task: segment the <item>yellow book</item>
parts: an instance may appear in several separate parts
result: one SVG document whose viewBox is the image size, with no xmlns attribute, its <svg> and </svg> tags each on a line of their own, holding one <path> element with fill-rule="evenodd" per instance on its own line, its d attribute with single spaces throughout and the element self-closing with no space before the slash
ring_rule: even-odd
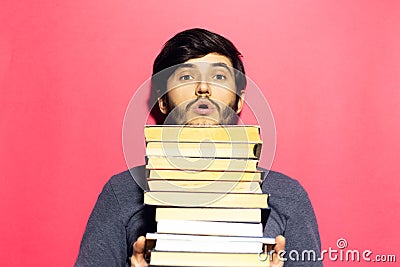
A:
<svg viewBox="0 0 400 267">
<path fill-rule="evenodd" d="M 258 160 L 244 159 L 225 159 L 203 158 L 194 158 L 172 157 L 147 157 L 147 163 L 146 168 L 150 169 L 191 170 L 197 170 L 201 171 L 205 170 L 216 171 L 257 171 Z"/>
<path fill-rule="evenodd" d="M 228 193 L 230 194 L 222 193 L 196 192 L 176 192 L 154 191 L 148 191 L 144 193 L 144 203 L 148 205 L 169 206 L 192 207 L 211 207 L 234 208 L 268 208 L 268 194 L 250 193 Z"/>
<path fill-rule="evenodd" d="M 192 157 L 215 158 L 242 158 L 257 159 L 260 157 L 261 149 L 261 144 L 251 143 L 226 143 L 204 142 L 148 142 L 146 146 L 146 156 L 173 157 Z"/>
<path fill-rule="evenodd" d="M 210 180 L 215 181 L 219 180 L 224 181 L 248 181 L 261 182 L 261 172 L 257 171 L 253 172 L 233 171 L 222 171 L 224 172 L 216 171 L 208 171 L 206 170 L 202 171 L 180 170 L 162 170 L 155 169 L 151 170 L 148 170 L 148 177 L 152 179 L 184 180 Z"/>
<path fill-rule="evenodd" d="M 187 180 L 176 180 L 154 179 L 148 179 L 148 188 L 152 191 L 177 191 L 200 192 L 213 192 L 226 193 L 230 192 L 247 193 L 262 193 L 259 182 L 253 182 L 221 181 L 205 181 L 193 180 L 195 181 Z"/>
<path fill-rule="evenodd" d="M 231 125 L 217 126 L 193 126 L 171 125 L 149 125 L 145 127 L 145 135 L 146 141 L 168 141 L 191 142 L 211 141 L 212 142 L 246 142 L 261 143 L 260 132 L 260 126 L 254 126 Z"/>
<path fill-rule="evenodd" d="M 150 255 L 150 264 L 160 266 L 194 266 L 198 267 L 203 266 L 227 267 L 229 266 L 234 267 L 238 266 L 243 267 L 258 267 L 262 266 L 265 267 L 269 267 L 270 263 L 268 254 L 264 253 L 211 253 L 189 252 L 182 252 L 160 251 L 152 251 Z"/>
</svg>

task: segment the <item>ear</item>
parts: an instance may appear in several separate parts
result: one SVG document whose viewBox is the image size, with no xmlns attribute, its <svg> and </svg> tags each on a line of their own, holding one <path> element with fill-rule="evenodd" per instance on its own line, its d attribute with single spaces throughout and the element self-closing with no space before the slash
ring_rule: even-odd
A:
<svg viewBox="0 0 400 267">
<path fill-rule="evenodd" d="M 166 97 L 164 96 L 159 98 L 158 99 L 158 103 L 160 111 L 164 114 L 167 114 L 168 113 L 168 109 L 166 101 Z"/>
<path fill-rule="evenodd" d="M 241 111 L 243 107 L 244 101 L 245 92 L 246 91 L 242 90 L 241 90 L 239 95 L 238 93 L 239 98 L 237 103 L 237 107 L 236 114 L 239 114 Z"/>
</svg>

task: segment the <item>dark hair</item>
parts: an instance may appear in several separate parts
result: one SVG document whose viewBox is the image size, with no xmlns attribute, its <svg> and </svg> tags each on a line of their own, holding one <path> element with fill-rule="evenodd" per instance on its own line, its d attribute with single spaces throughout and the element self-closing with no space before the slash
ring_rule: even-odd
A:
<svg viewBox="0 0 400 267">
<path fill-rule="evenodd" d="M 237 95 L 237 102 L 241 91 L 245 89 L 247 81 L 246 80 L 244 66 L 241 59 L 242 55 L 236 48 L 231 41 L 220 35 L 201 28 L 195 28 L 180 32 L 174 36 L 164 44 L 163 48 L 154 61 L 151 88 L 151 94 L 148 103 L 152 114 L 158 124 L 162 124 L 165 117 L 160 111 L 157 102 L 157 98 L 165 96 L 166 90 L 167 80 L 175 70 L 174 66 L 185 62 L 194 58 L 199 58 L 211 53 L 216 53 L 225 56 L 230 60 L 235 71 L 235 79 Z"/>
</svg>

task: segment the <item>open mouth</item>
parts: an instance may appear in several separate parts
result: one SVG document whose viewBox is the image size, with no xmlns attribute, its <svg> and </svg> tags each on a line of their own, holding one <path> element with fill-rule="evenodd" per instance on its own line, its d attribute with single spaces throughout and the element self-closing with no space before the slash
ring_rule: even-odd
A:
<svg viewBox="0 0 400 267">
<path fill-rule="evenodd" d="M 194 104 L 192 108 L 193 112 L 194 112 L 199 115 L 208 115 L 212 113 L 214 111 L 215 107 L 209 100 L 204 99 L 200 99 Z"/>
</svg>

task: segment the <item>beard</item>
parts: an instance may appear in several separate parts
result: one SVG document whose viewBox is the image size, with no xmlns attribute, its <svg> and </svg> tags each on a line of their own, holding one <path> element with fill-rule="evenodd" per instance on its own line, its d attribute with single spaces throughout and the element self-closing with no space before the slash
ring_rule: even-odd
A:
<svg viewBox="0 0 400 267">
<path fill-rule="evenodd" d="M 200 97 L 192 101 L 186 102 L 178 106 L 174 105 L 166 98 L 169 112 L 164 122 L 165 125 L 234 125 L 238 123 L 239 117 L 236 111 L 235 105 L 227 105 L 217 102 L 206 97 Z M 190 114 L 190 111 L 199 101 L 204 99 L 212 104 L 215 108 L 215 109 L 212 115 L 204 115 L 196 114 L 194 115 Z"/>
</svg>

